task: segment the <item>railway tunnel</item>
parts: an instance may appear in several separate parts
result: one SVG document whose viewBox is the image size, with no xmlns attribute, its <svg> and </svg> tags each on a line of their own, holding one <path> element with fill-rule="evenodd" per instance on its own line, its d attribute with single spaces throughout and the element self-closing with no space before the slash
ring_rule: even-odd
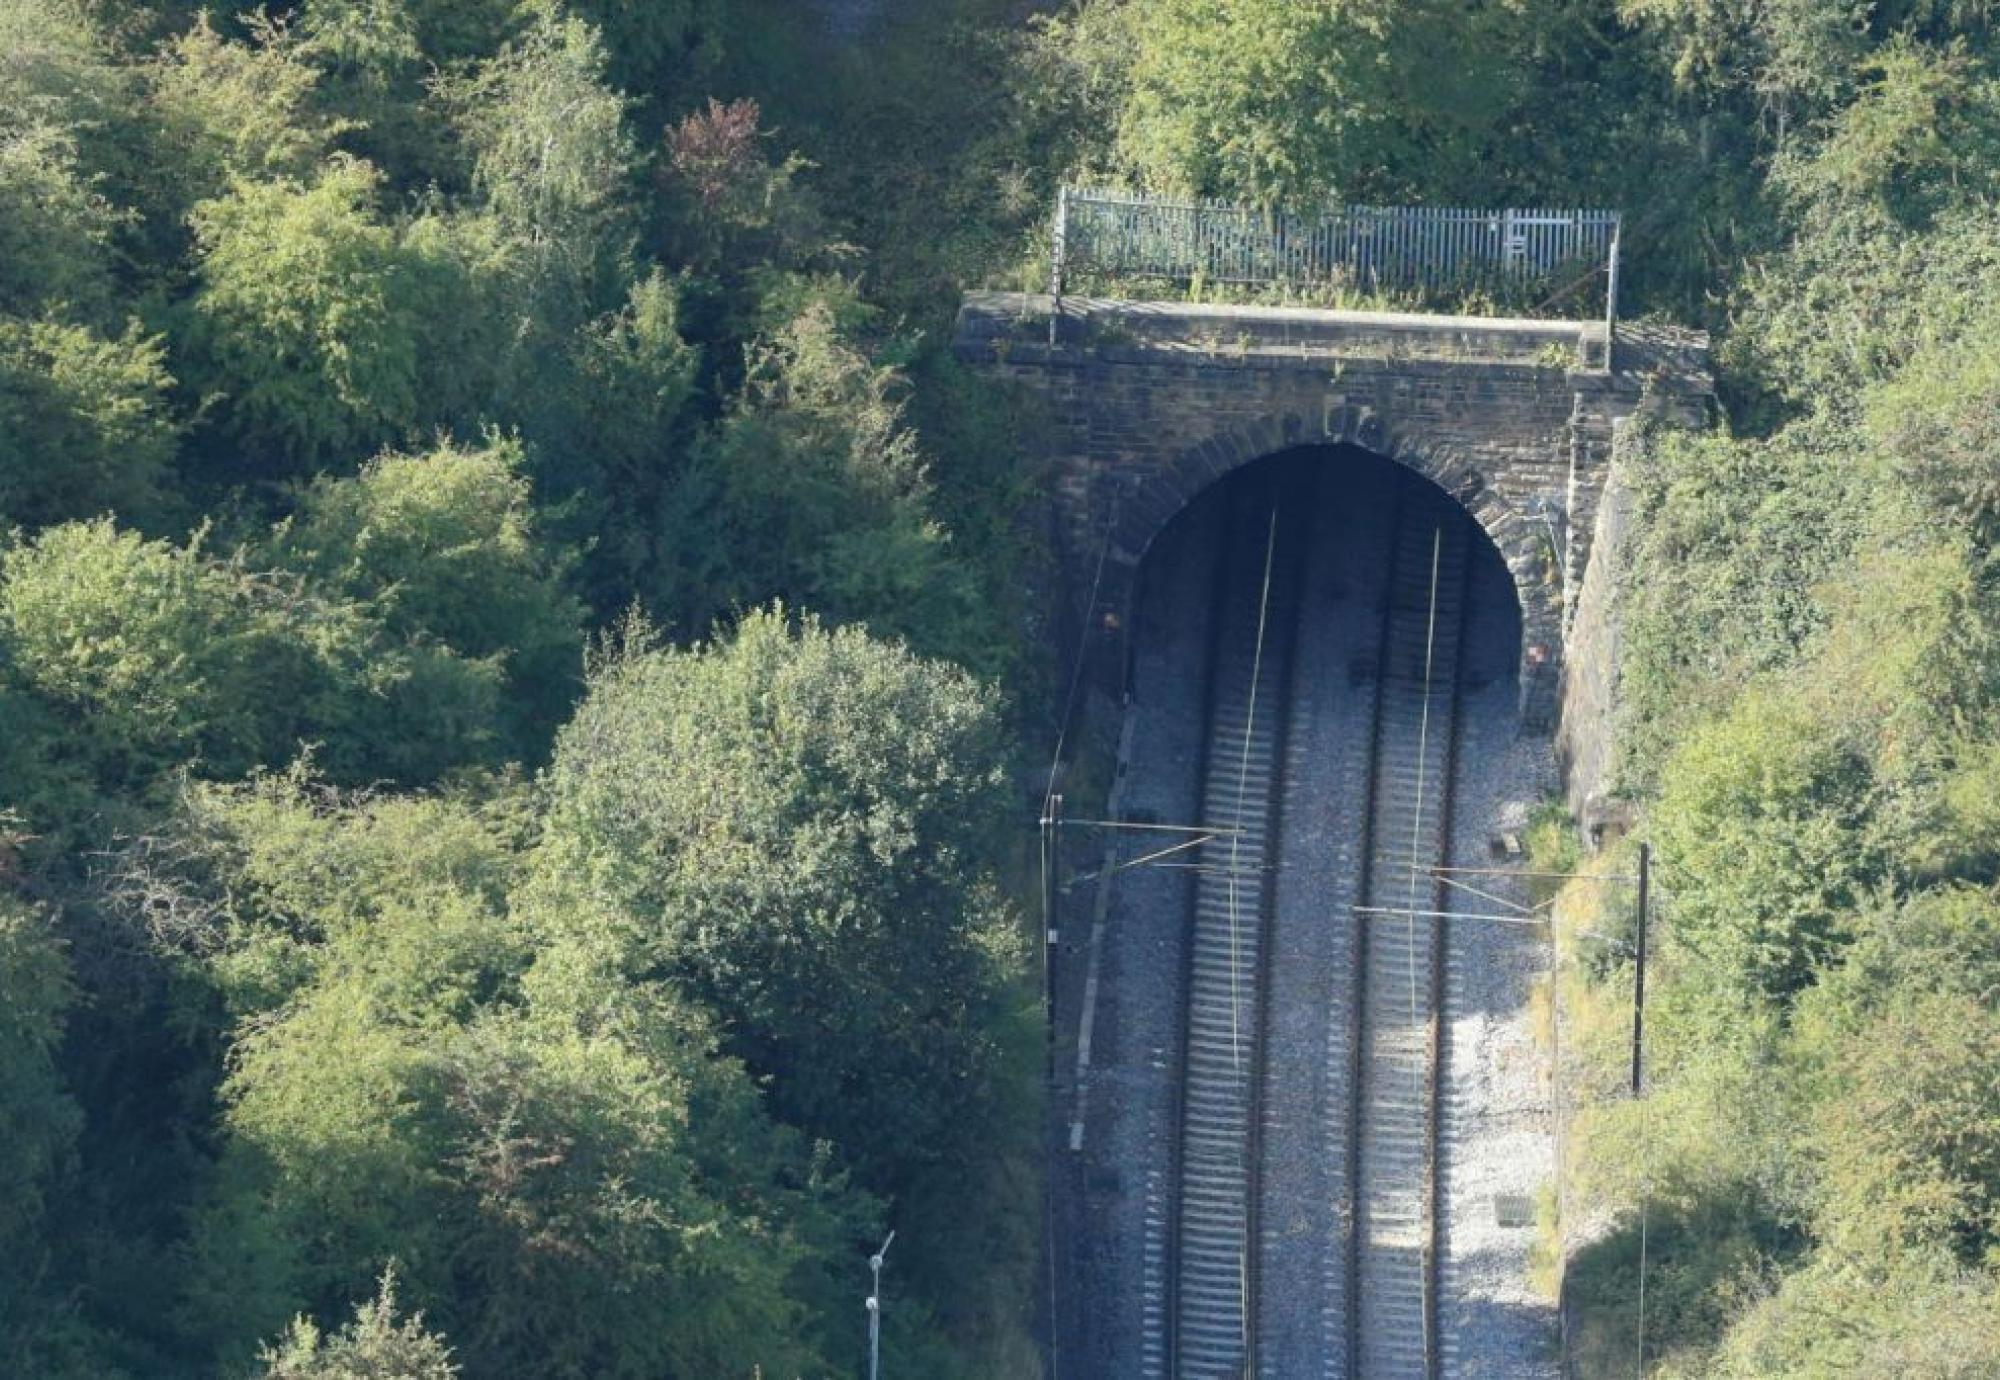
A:
<svg viewBox="0 0 2000 1380">
<path fill-rule="evenodd" d="M 1592 554 L 1613 523 L 1616 457 L 1635 423 L 1700 426 L 1713 396 L 1700 334 L 1620 322 L 1613 347 L 1600 325 L 974 292 L 962 301 L 953 348 L 965 365 L 1032 401 L 1019 446 L 1042 480 L 1051 568 L 1047 624 L 1068 674 L 1062 743 L 1119 741 L 1104 830 L 1057 830 L 1052 956 L 1046 1324 L 1054 1376 L 1554 1377 L 1555 1309 L 1530 1286 L 1533 1199 L 1555 1176 L 1549 1061 L 1528 1013 L 1548 951 L 1490 849 L 1562 785 L 1574 806 L 1602 783 L 1600 740 L 1616 695 L 1595 666 L 1570 664 L 1571 639 L 1600 637 L 1605 567 Z"/>
<path fill-rule="evenodd" d="M 1122 818 L 1163 832 L 1128 836 L 1106 889 L 1099 933 L 1094 1106 L 1077 1120 L 1057 1284 L 1074 1302 L 1064 1341 L 1074 1373 L 1164 1376 L 1538 1374 L 1553 1315 L 1525 1293 L 1528 1232 L 1496 1225 L 1494 1196 L 1529 1197 L 1551 1168 L 1542 1092 L 1522 1015 L 1541 955 L 1529 928 L 1454 923 L 1446 913 L 1505 905 L 1503 882 L 1477 879 L 1504 899 L 1464 908 L 1438 868 L 1490 866 L 1489 847 L 1553 780 L 1546 739 L 1521 733 L 1522 616 L 1514 575 L 1472 515 L 1425 476 L 1354 445 L 1302 445 L 1244 464 L 1192 497 L 1143 552 L 1131 606 Z M 1121 865 L 1197 838 L 1153 864 Z"/>
</svg>

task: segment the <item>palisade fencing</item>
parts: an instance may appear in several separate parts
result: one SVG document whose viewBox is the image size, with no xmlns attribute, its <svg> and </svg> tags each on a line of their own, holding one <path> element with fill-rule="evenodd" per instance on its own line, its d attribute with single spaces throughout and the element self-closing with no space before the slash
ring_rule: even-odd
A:
<svg viewBox="0 0 2000 1380">
<path fill-rule="evenodd" d="M 1406 297 L 1424 305 L 1470 302 L 1516 315 L 1615 321 L 1621 217 L 1614 211 L 1345 206 L 1307 212 L 1271 210 L 1215 201 L 1175 201 L 1139 194 L 1064 186 L 1059 195 L 1054 240 L 1054 293 L 1092 278 L 1165 280 L 1180 283 L 1345 291 Z"/>
</svg>

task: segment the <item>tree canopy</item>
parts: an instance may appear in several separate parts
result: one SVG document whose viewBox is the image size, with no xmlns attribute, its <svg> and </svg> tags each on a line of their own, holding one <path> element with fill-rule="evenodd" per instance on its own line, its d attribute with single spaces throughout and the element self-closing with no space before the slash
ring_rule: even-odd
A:
<svg viewBox="0 0 2000 1380">
<path fill-rule="evenodd" d="M 942 0 L 849 7 L 858 36 L 796 0 L 300 0 L 295 4 L 0 0 L 0 1372 L 67 1377 L 825 1374 L 858 1368 L 855 1269 L 892 1224 L 905 1268 L 884 1322 L 912 1374 L 1016 1376 L 1033 1368 L 1039 1041 L 1024 972 L 1016 751 L 1053 709 L 1035 609 L 1049 582 L 1033 522 L 1035 409 L 951 358 L 949 321 L 966 286 L 1041 286 L 1053 188 L 1081 177 L 1277 206 L 1339 200 L 1616 206 L 1627 214 L 1627 307 L 1715 330 L 1725 424 L 1698 438 L 1636 427 L 1617 464 L 1635 502 L 1620 662 L 1619 784 L 1662 865 L 1655 1073 L 1645 1102 L 1590 1105 L 1573 1162 L 1605 1233 L 1568 1265 L 1583 1338 L 1614 1334 L 1638 1258 L 1634 1206 L 1649 1192 L 1655 1294 L 1646 1352 L 1661 1374 L 1990 1373 L 2000 1369 L 1993 961 L 2000 799 L 1999 314 L 2000 66 L 1991 0 L 1399 0 Z M 1619 1001 L 1630 967 L 1608 948 L 1579 967 L 1596 1002 Z"/>
</svg>

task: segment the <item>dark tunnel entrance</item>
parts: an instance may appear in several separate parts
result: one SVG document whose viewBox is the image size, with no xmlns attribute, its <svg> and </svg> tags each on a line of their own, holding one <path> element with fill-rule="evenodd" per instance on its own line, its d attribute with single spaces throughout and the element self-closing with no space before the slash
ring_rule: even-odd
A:
<svg viewBox="0 0 2000 1380">
<path fill-rule="evenodd" d="M 1492 1081 L 1486 1049 L 1450 1065 L 1453 1023 L 1515 1019 L 1532 941 L 1460 925 L 1444 874 L 1483 860 L 1501 819 L 1521 816 L 1547 752 L 1521 725 L 1522 614 L 1513 577 L 1487 534 L 1458 502 L 1421 474 L 1354 446 L 1296 448 L 1244 465 L 1193 498 L 1148 547 L 1132 606 L 1122 819 L 1171 832 L 1128 848 L 1168 850 L 1157 863 L 1107 866 L 1102 995 L 1080 993 L 1093 1021 L 1093 1099 L 1072 1124 L 1075 1172 L 1057 1189 L 1064 1219 L 1088 1228 L 1061 1235 L 1057 1268 L 1070 1298 L 1064 1346 L 1094 1374 L 1433 1374 L 1447 1331 L 1491 1302 L 1453 1271 L 1485 1251 L 1478 1214 L 1448 1212 L 1456 1126 L 1486 1137 L 1478 1107 L 1447 1092 L 1454 1077 Z M 1525 1310 L 1517 1324 L 1530 1348 L 1547 1319 Z"/>
<path fill-rule="evenodd" d="M 1274 561 L 1305 559 L 1309 636 L 1363 644 L 1353 657 L 1355 674 L 1366 674 L 1366 627 L 1348 628 L 1355 619 L 1366 625 L 1371 604 L 1379 604 L 1386 588 L 1392 531 L 1397 513 L 1420 508 L 1466 550 L 1468 560 L 1467 659 L 1460 673 L 1467 686 L 1483 689 L 1498 679 L 1512 682 L 1520 666 L 1521 610 L 1514 580 L 1493 543 L 1468 512 L 1425 477 L 1400 464 L 1355 446 L 1304 446 L 1243 465 L 1197 495 L 1158 533 L 1141 562 L 1127 658 L 1136 659 L 1145 645 L 1178 640 L 1170 624 L 1187 621 L 1188 599 L 1204 597 L 1187 583 L 1196 568 L 1217 572 L 1231 510 L 1245 504 L 1279 508 L 1278 534 L 1286 548 L 1274 553 Z"/>
</svg>

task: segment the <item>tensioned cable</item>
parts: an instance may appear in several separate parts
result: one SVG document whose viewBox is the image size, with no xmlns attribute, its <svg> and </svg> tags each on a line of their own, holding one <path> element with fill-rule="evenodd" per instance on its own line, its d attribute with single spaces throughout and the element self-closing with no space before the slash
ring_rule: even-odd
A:
<svg viewBox="0 0 2000 1380">
<path fill-rule="evenodd" d="M 1445 886 L 1465 891 L 1486 901 L 1507 907 L 1524 916 L 1532 915 L 1544 907 L 1522 905 L 1516 901 L 1447 875 L 1440 875 L 1439 869 L 1428 869 L 1434 879 Z M 1554 897 L 1544 905 L 1552 907 Z"/>
<path fill-rule="evenodd" d="M 1240 1049 L 1240 945 L 1237 888 L 1238 865 L 1250 751 L 1255 722 L 1266 633 L 1278 511 L 1274 495 L 1268 526 L 1251 679 L 1239 764 L 1236 798 L 1236 831 L 1230 837 L 1230 862 L 1226 893 L 1229 918 L 1232 1069 L 1240 1080 L 1242 1076 Z M 1247 1198 L 1249 1187 L 1246 1164 L 1246 1205 L 1239 1244 L 1239 1331 L 1247 1341 L 1250 1330 L 1248 1286 L 1249 1218 Z M 1246 1134 L 1248 1129 L 1248 1113 L 1246 1109 Z"/>
<path fill-rule="evenodd" d="M 1108 870 L 1114 873 L 1142 866 L 1157 864 L 1160 859 L 1202 846 L 1217 837 L 1212 833 L 1202 833 L 1191 838 L 1148 853 L 1138 858 L 1119 863 Z"/>
<path fill-rule="evenodd" d="M 1045 1222 L 1045 1272 L 1047 1276 L 1049 1343 L 1048 1347 L 1049 1375 L 1055 1380 L 1059 1365 L 1060 1329 L 1055 1222 L 1055 1193 L 1051 1167 L 1051 1177 L 1045 1178 L 1043 1195 Z M 1052 892 L 1050 871 L 1056 859 L 1051 856 L 1052 830 L 1045 826 L 1040 832 L 1040 864 L 1044 884 L 1040 887 L 1045 991 L 1051 981 L 1049 947 L 1046 939 L 1055 920 L 1050 907 Z M 1044 798 L 1043 813 L 1045 820 L 1050 816 L 1054 793 L 1052 768 L 1049 793 Z M 1046 1092 L 1053 1094 L 1053 1069 L 1051 1065 Z M 1044 1128 L 1046 1134 L 1052 1134 L 1052 1123 Z M 1053 1029 L 1045 1037 L 1053 1040 Z"/>
<path fill-rule="evenodd" d="M 1082 622 L 1076 653 L 1045 789 L 1044 804 L 1052 796 L 1070 721 L 1088 653 L 1089 641 L 1096 612 L 1102 577 L 1116 524 L 1118 496 L 1114 490 L 1107 514 L 1103 538 L 1094 571 L 1089 599 Z"/>
<path fill-rule="evenodd" d="M 1274 551 L 1277 508 L 1274 500 L 1269 521 L 1252 670 L 1235 797 L 1238 829 L 1230 839 L 1230 882 L 1227 890 L 1230 942 L 1232 1041 L 1232 1067 L 1240 1078 L 1240 985 L 1238 973 L 1240 947 L 1236 882 L 1250 751 L 1255 724 L 1266 630 Z"/>
<path fill-rule="evenodd" d="M 1406 917 L 1406 952 L 1408 965 L 1410 1022 L 1414 1031 L 1419 1019 L 1415 935 L 1417 919 L 1417 895 L 1425 787 L 1443 527 L 1439 526 L 1434 532 L 1426 642 L 1411 849 L 1409 854 Z M 1420 1313 L 1422 1320 L 1424 1361 L 1428 1373 L 1432 1349 L 1428 1269 L 1420 1272 Z M 1416 1062 L 1417 1106 L 1422 1113 L 1427 1094 L 1426 1057 Z M 1420 1189 L 1420 1201 L 1426 1200 Z"/>
<path fill-rule="evenodd" d="M 1101 588 L 1101 581 L 1116 524 L 1118 496 L 1114 489 L 1092 580 L 1090 595 L 1080 628 L 1078 643 L 1043 798 L 1043 815 L 1049 815 L 1066 736 L 1089 650 L 1089 642 Z M 1052 1380 L 1058 1369 L 1058 1332 L 1054 1193 L 1045 1191 L 1045 1235 L 1049 1297 L 1049 1370 Z M 1044 967 L 1050 962 L 1046 939 L 1055 918 L 1049 912 L 1047 900 L 1051 890 L 1047 873 L 1053 864 L 1046 829 L 1042 843 Z"/>
</svg>

